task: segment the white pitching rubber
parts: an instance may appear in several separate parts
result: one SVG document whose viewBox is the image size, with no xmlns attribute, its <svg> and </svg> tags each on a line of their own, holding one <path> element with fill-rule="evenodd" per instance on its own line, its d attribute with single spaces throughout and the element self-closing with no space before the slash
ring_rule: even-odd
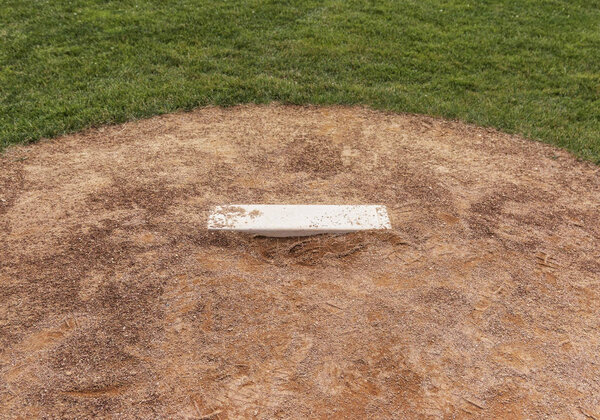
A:
<svg viewBox="0 0 600 420">
<path fill-rule="evenodd" d="M 344 233 L 365 230 L 379 230 L 392 229 L 385 206 L 377 205 L 228 205 L 215 207 L 208 219 L 208 230 L 238 231 L 257 235 L 277 237 L 304 236 L 328 233 Z"/>
</svg>

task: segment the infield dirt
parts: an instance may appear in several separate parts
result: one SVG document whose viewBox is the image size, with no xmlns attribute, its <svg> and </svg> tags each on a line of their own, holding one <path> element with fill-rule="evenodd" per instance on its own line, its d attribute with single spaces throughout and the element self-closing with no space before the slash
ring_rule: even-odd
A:
<svg viewBox="0 0 600 420">
<path fill-rule="evenodd" d="M 567 152 L 488 129 L 420 116 L 384 113 L 356 107 L 247 106 L 207 108 L 92 130 L 25 147 L 13 147 L 0 156 L 0 417 L 5 418 L 409 418 L 600 418 L 600 168 L 574 159 Z M 384 204 L 388 209 L 393 227 L 391 232 L 279 239 L 206 232 L 206 219 L 210 206 L 235 203 L 293 204 Z"/>
</svg>

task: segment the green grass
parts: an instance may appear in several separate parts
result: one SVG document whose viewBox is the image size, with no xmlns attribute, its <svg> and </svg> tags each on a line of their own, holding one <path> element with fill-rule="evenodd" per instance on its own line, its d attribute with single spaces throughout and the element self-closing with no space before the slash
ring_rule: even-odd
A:
<svg viewBox="0 0 600 420">
<path fill-rule="evenodd" d="M 201 1 L 130 0 L 118 1 L 84 0 L 3 0 L 0 4 L 0 149 L 10 144 L 27 142 L 106 123 L 114 123 L 207 104 L 263 103 L 273 101 L 298 104 L 365 104 L 374 108 L 442 116 L 498 128 L 564 147 L 581 157 L 600 164 L 600 1 L 596 0 L 446 0 L 362 0 L 286 1 L 273 0 Z"/>
</svg>

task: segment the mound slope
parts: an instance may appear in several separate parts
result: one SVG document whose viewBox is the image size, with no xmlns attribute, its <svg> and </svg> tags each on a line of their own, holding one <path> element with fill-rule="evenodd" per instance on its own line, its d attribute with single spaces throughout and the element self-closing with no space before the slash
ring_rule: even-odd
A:
<svg viewBox="0 0 600 420">
<path fill-rule="evenodd" d="M 538 418 L 548 415 L 569 418 L 600 418 L 600 168 L 574 160 L 567 152 L 491 130 L 421 116 L 399 115 L 345 107 L 294 107 L 273 105 L 208 108 L 93 130 L 7 151 L 0 159 L 0 416 L 65 418 L 110 415 L 122 418 L 315 418 L 376 418 L 423 417 Z M 205 231 L 208 208 L 227 203 L 386 204 L 394 231 L 291 239 L 254 238 Z"/>
</svg>

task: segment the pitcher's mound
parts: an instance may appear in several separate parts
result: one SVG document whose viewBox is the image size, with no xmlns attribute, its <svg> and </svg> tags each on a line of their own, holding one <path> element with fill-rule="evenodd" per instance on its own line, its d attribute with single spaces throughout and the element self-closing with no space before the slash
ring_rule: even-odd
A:
<svg viewBox="0 0 600 420">
<path fill-rule="evenodd" d="M 0 417 L 233 418 L 438 418 L 442 417 L 521 418 L 600 418 L 600 176 L 598 167 L 576 161 L 564 151 L 489 130 L 420 116 L 397 115 L 347 107 L 290 107 L 273 105 L 208 108 L 100 129 L 10 150 L 0 159 Z M 241 235 L 210 234 L 204 229 L 210 206 L 235 203 L 378 204 L 388 206 L 393 232 L 289 239 L 253 238 Z"/>
</svg>

